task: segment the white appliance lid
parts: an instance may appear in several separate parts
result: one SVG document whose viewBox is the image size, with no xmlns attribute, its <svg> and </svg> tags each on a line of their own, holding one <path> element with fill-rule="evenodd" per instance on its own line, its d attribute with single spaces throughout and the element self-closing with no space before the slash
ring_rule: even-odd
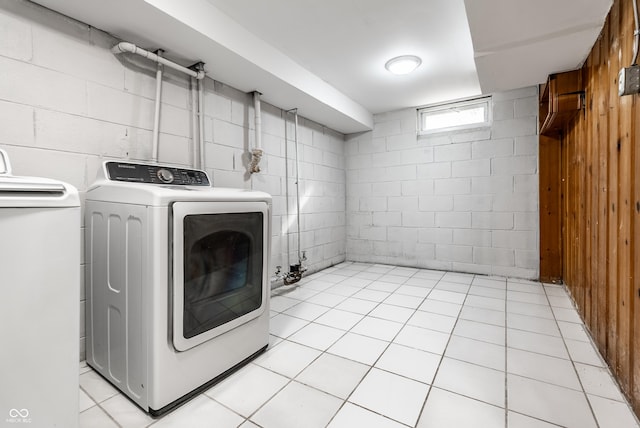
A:
<svg viewBox="0 0 640 428">
<path fill-rule="evenodd" d="M 54 180 L 44 178 L 28 177 L 6 176 L 0 175 L 0 208 L 4 208 L 41 207 L 45 208 L 64 207 L 79 207 L 80 203 L 79 196 L 76 188 L 66 183 Z"/>
<path fill-rule="evenodd" d="M 5 151 L 0 149 L 0 208 L 18 208 L 49 207 L 80 207 L 80 202 L 77 189 L 69 184 L 60 181 L 44 178 L 15 176 L 11 175 L 11 169 L 8 156 Z"/>
<path fill-rule="evenodd" d="M 214 188 L 207 186 L 176 186 L 139 183 L 131 183 L 103 180 L 99 180 L 91 185 L 86 194 L 86 200 L 100 201 L 152 206 L 160 206 L 165 207 L 174 202 L 181 201 L 224 202 L 238 202 L 259 201 L 271 204 L 271 195 L 260 191 L 226 188 Z"/>
</svg>

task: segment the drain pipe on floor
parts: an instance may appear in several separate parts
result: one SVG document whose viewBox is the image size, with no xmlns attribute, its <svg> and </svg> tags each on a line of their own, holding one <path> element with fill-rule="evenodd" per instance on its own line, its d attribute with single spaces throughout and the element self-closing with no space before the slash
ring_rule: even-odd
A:
<svg viewBox="0 0 640 428">
<path fill-rule="evenodd" d="M 261 109 L 260 92 L 254 90 L 253 95 L 255 118 L 255 144 L 251 154 L 251 159 L 249 167 L 249 171 L 251 174 L 260 172 L 259 164 L 263 154 L 261 136 Z"/>
</svg>

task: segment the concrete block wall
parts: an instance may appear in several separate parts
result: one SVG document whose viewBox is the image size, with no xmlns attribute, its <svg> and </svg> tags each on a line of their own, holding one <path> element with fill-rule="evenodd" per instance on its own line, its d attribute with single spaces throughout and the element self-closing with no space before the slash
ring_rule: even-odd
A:
<svg viewBox="0 0 640 428">
<path fill-rule="evenodd" d="M 533 279 L 538 277 L 539 269 L 538 247 L 537 88 L 532 87 L 492 95 L 493 123 L 489 128 L 438 133 L 416 137 L 417 115 L 416 108 L 376 115 L 374 131 L 347 137 L 347 259 L 356 261 L 373 262 Z"/>
<path fill-rule="evenodd" d="M 94 179 L 102 161 L 111 159 L 148 160 L 151 156 L 151 150 L 155 88 L 155 64 L 134 56 L 114 56 L 109 50 L 118 40 L 105 33 L 24 0 L 0 0 L 0 147 L 8 151 L 15 175 L 43 176 L 65 181 L 77 187 L 82 196 Z M 262 138 L 265 151 L 260 174 L 248 175 L 247 166 L 254 137 L 254 115 L 252 97 L 207 77 L 205 101 L 205 141 L 206 169 L 211 175 L 216 186 L 262 190 L 273 194 L 273 230 L 271 275 L 277 265 L 287 266 L 290 253 L 292 262 L 297 261 L 297 224 L 295 220 L 295 169 L 294 154 L 292 117 L 277 107 L 262 103 Z M 312 272 L 345 260 L 345 195 L 344 136 L 313 122 L 300 118 L 299 134 L 301 221 L 300 225 L 302 249 L 307 250 L 308 266 Z M 188 166 L 192 157 L 191 86 L 186 76 L 167 70 L 163 87 L 159 161 Z M 81 360 L 84 356 L 84 285 L 81 289 Z"/>
</svg>

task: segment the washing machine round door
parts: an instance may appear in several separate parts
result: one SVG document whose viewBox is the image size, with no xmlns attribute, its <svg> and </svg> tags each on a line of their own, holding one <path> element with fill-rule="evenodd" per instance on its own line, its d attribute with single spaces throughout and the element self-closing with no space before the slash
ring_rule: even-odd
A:
<svg viewBox="0 0 640 428">
<path fill-rule="evenodd" d="M 265 310 L 268 288 L 266 277 L 268 258 L 268 204 L 255 202 L 221 203 L 175 202 L 173 206 L 174 243 L 173 316 L 173 341 L 175 349 L 183 351 L 213 338 L 259 316 Z"/>
</svg>

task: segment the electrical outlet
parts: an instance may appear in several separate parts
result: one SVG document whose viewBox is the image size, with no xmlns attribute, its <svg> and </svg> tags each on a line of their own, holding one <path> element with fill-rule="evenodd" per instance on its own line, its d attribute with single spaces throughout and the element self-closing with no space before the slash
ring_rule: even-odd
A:
<svg viewBox="0 0 640 428">
<path fill-rule="evenodd" d="M 632 65 L 632 66 L 621 69 L 618 76 L 618 90 L 619 96 L 629 95 L 636 94 L 640 93 L 640 65 Z"/>
</svg>

